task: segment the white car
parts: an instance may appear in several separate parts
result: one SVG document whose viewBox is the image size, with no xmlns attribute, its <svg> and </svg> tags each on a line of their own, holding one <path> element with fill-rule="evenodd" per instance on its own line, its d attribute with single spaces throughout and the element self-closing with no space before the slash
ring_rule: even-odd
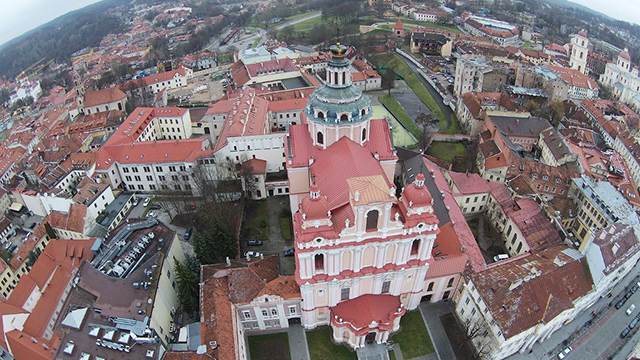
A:
<svg viewBox="0 0 640 360">
<path fill-rule="evenodd" d="M 494 262 L 496 262 L 508 259 L 509 257 L 509 255 L 507 254 L 501 254 L 494 256 Z"/>
<path fill-rule="evenodd" d="M 633 304 L 626 310 L 626 314 L 629 315 L 631 315 L 635 309 L 636 308 L 635 304 Z"/>
<path fill-rule="evenodd" d="M 558 354 L 558 359 L 563 359 L 572 351 L 572 347 L 569 346 L 564 349 Z"/>
<path fill-rule="evenodd" d="M 151 200 L 151 198 L 146 198 L 143 202 L 143 206 L 146 207 L 148 206 Z"/>
</svg>

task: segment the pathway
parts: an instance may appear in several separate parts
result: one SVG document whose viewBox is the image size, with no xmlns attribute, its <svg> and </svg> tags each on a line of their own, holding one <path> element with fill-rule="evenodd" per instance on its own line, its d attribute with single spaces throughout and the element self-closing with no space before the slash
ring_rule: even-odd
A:
<svg viewBox="0 0 640 360">
<path fill-rule="evenodd" d="M 280 30 L 286 27 L 298 24 L 317 17 L 319 17 L 323 14 L 319 11 L 297 19 L 287 21 L 280 24 L 279 24 L 273 28 L 276 30 Z"/>
<path fill-rule="evenodd" d="M 468 135 L 460 134 L 449 134 L 437 133 L 431 136 L 433 141 L 448 142 L 455 142 L 472 141 L 472 137 Z"/>
<path fill-rule="evenodd" d="M 287 331 L 289 340 L 289 345 L 291 360 L 309 360 L 310 358 L 306 336 L 304 328 L 299 324 L 294 324 L 289 327 Z"/>
<path fill-rule="evenodd" d="M 364 347 L 356 350 L 358 360 L 389 360 L 388 352 L 386 345 L 382 344 L 377 344 L 368 344 Z"/>
<path fill-rule="evenodd" d="M 432 303 L 424 302 L 419 305 L 420 311 L 435 349 L 438 358 L 442 360 L 455 360 L 456 358 L 451 344 L 443 326 L 440 320 L 441 316 L 453 311 L 451 302 L 446 302 Z"/>
</svg>

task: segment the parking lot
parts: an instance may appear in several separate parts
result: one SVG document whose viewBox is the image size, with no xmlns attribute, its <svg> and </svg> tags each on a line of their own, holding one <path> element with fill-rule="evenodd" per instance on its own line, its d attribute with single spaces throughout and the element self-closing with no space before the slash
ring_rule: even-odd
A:
<svg viewBox="0 0 640 360">
<path fill-rule="evenodd" d="M 281 273 L 286 274 L 293 274 L 295 269 L 294 258 L 290 252 L 287 257 L 284 252 L 293 247 L 293 241 L 291 237 L 290 222 L 286 219 L 291 217 L 288 212 L 289 204 L 287 197 L 270 197 L 264 200 L 248 202 L 245 211 L 243 226 L 240 239 L 240 244 L 243 255 L 248 251 L 267 255 L 279 255 L 280 261 Z M 253 245 L 249 245 L 249 241 L 252 241 Z M 289 227 L 289 233 L 287 233 L 287 227 Z"/>
</svg>

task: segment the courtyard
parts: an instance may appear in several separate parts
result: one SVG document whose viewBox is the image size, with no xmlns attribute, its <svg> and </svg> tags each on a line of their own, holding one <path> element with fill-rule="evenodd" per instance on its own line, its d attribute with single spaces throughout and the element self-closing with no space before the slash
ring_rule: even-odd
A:
<svg viewBox="0 0 640 360">
<path fill-rule="evenodd" d="M 294 256 L 284 256 L 284 251 L 293 247 L 292 226 L 288 198 L 281 196 L 272 196 L 266 199 L 255 201 L 247 201 L 246 204 L 240 239 L 240 247 L 243 255 L 247 251 L 256 251 L 265 255 L 279 255 L 280 259 L 280 270 L 282 274 L 289 275 L 293 274 L 295 269 Z M 248 240 L 258 240 L 263 242 L 261 246 L 248 246 Z"/>
<path fill-rule="evenodd" d="M 247 343 L 251 360 L 264 360 L 268 359 L 285 360 L 354 360 L 359 357 L 354 350 L 345 345 L 333 343 L 331 326 L 323 326 L 305 332 L 299 325 L 294 325 L 285 332 L 248 336 Z M 389 359 L 425 359 L 425 357 L 435 356 L 433 345 L 420 310 L 416 310 L 405 314 L 401 320 L 400 330 L 391 336 L 388 347 L 384 346 L 384 351 L 388 351 Z"/>
<path fill-rule="evenodd" d="M 473 234 L 477 241 L 486 262 L 490 263 L 494 262 L 493 257 L 499 254 L 508 254 L 502 235 L 498 231 L 491 223 L 488 217 L 484 214 L 480 214 L 468 219 L 468 224 L 471 229 Z"/>
</svg>

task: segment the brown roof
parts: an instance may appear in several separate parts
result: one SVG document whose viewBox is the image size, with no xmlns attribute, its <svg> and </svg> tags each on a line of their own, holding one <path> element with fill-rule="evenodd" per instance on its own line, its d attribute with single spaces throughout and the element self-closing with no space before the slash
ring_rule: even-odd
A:
<svg viewBox="0 0 640 360">
<path fill-rule="evenodd" d="M 497 323 L 507 339 L 541 323 L 547 323 L 562 312 L 573 307 L 574 301 L 592 291 L 592 281 L 585 260 L 577 260 L 566 254 L 572 251 L 567 246 L 561 245 L 537 253 L 502 262 L 483 271 L 469 275 L 470 279 L 478 290 L 493 318 Z"/>
<path fill-rule="evenodd" d="M 91 107 L 101 105 L 108 104 L 126 99 L 126 95 L 123 91 L 116 87 L 112 87 L 99 90 L 93 90 L 87 91 L 84 97 L 84 107 Z"/>
<path fill-rule="evenodd" d="M 208 349 L 208 354 L 219 360 L 235 360 L 236 358 L 238 340 L 235 336 L 233 316 L 233 305 L 249 303 L 256 297 L 265 294 L 275 294 L 287 298 L 299 296 L 299 290 L 292 277 L 279 277 L 279 261 L 278 256 L 271 256 L 263 259 L 248 261 L 233 261 L 230 267 L 225 264 L 207 265 L 201 267 L 201 296 L 200 300 L 201 318 L 201 344 L 207 344 L 211 341 L 217 341 L 218 345 L 216 349 Z"/>
<path fill-rule="evenodd" d="M 640 243 L 632 226 L 619 223 L 598 231 L 594 236 L 593 243 L 599 247 L 601 252 L 605 267 L 603 271 L 606 275 L 616 270 L 621 265 L 625 263 L 629 258 L 637 253 L 640 249 Z"/>
</svg>

